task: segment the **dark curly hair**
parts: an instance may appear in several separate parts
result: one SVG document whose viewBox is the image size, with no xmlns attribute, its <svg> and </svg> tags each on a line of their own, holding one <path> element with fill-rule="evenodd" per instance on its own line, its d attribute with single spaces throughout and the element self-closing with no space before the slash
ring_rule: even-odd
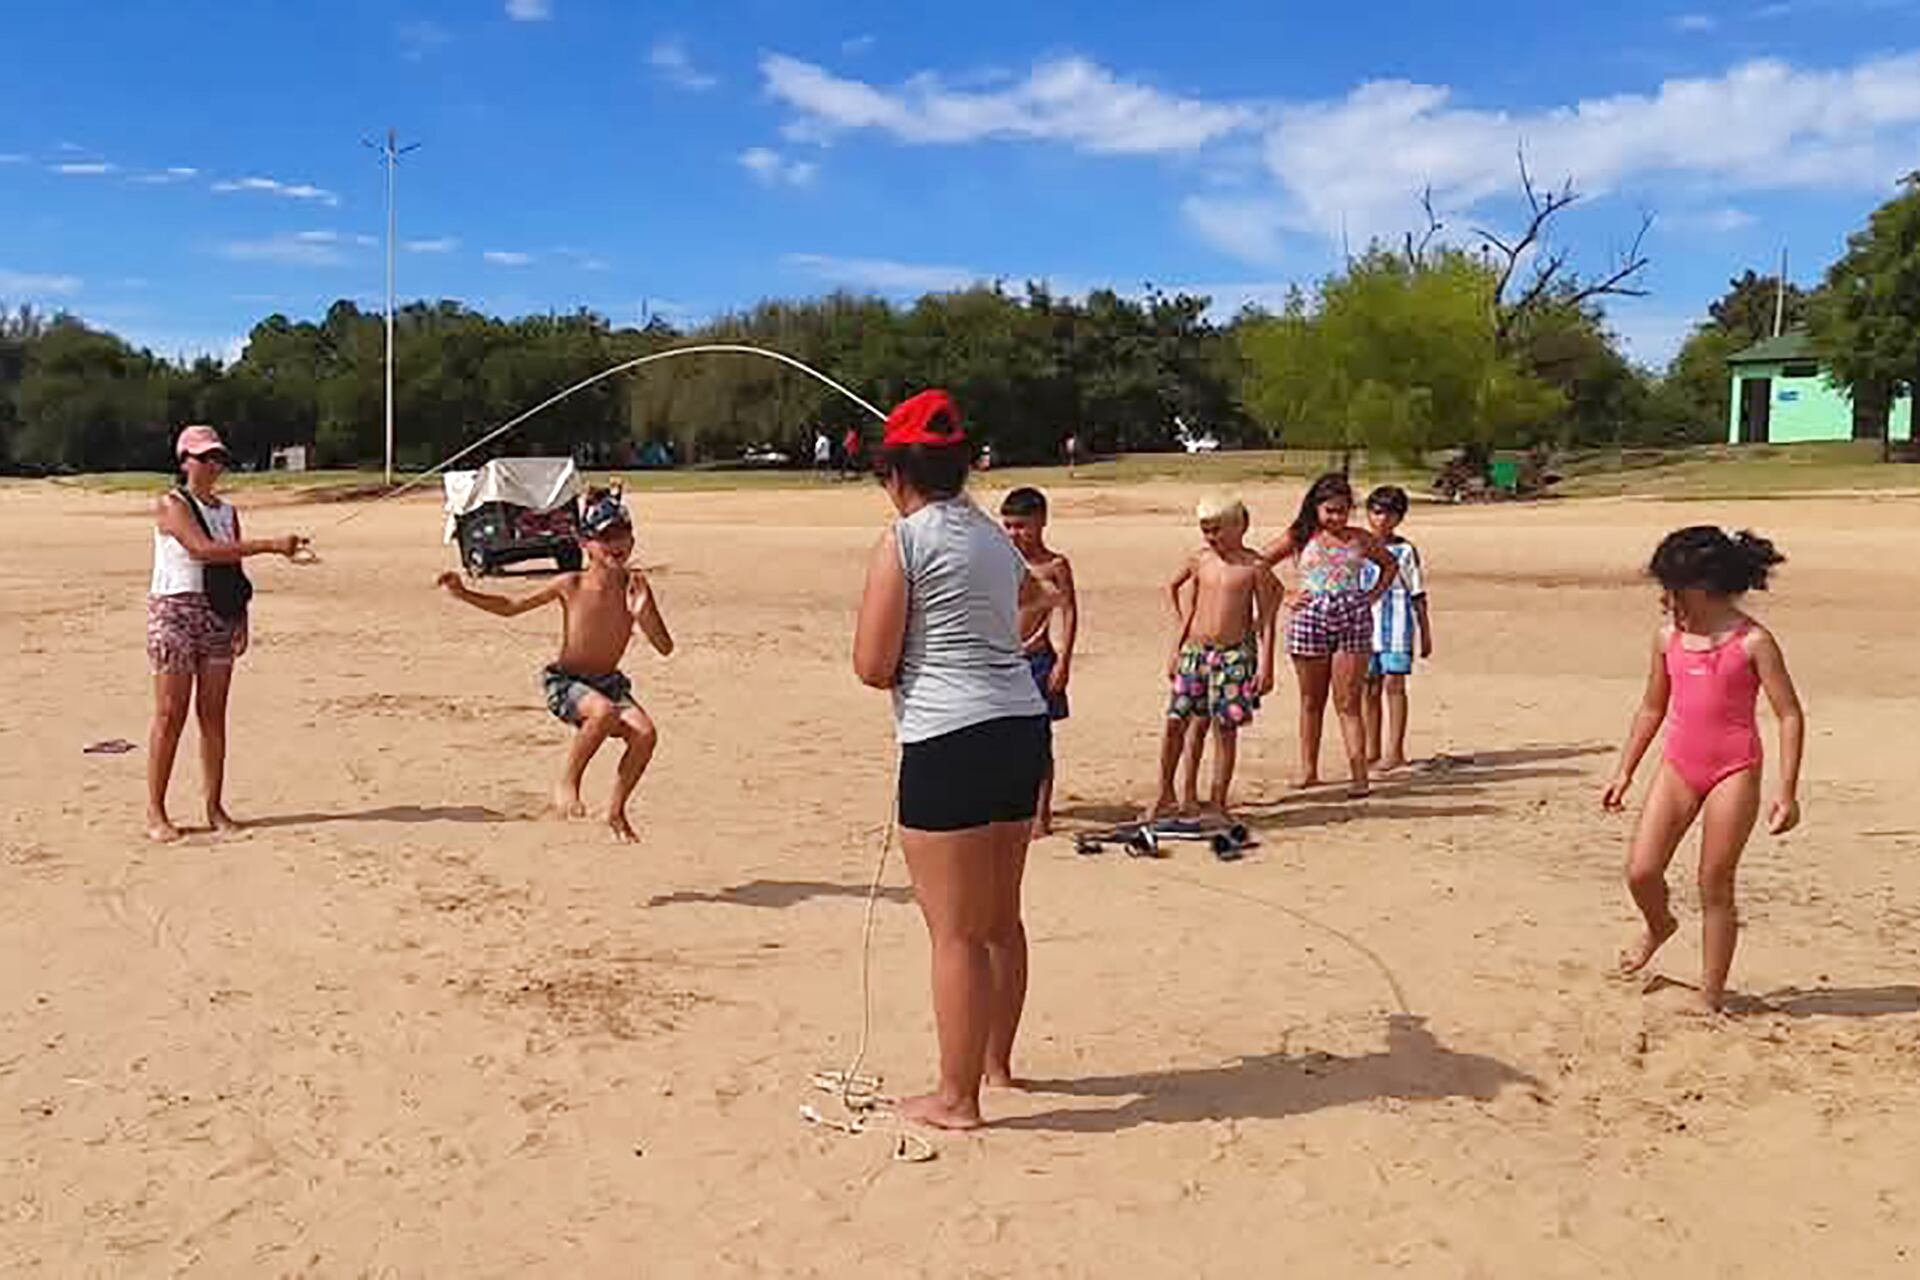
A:
<svg viewBox="0 0 1920 1280">
<path fill-rule="evenodd" d="M 958 496 L 965 487 L 974 457 L 971 441 L 953 444 L 934 445 L 918 444 L 881 448 L 874 456 L 874 473 L 881 481 L 897 474 L 910 488 L 931 500 L 944 500 Z"/>
<path fill-rule="evenodd" d="M 1290 525 L 1290 532 L 1296 553 L 1304 549 L 1319 528 L 1318 509 L 1322 503 L 1338 497 L 1345 497 L 1351 505 L 1354 495 L 1350 481 L 1344 473 L 1330 472 L 1317 477 L 1304 496 L 1298 513 Z"/>
<path fill-rule="evenodd" d="M 1693 526 L 1674 531 L 1663 539 L 1648 565 L 1648 573 L 1667 590 L 1699 589 L 1730 597 L 1754 590 L 1766 590 L 1772 568 L 1786 561 L 1769 540 L 1746 529 L 1732 536 L 1717 526 Z"/>
</svg>

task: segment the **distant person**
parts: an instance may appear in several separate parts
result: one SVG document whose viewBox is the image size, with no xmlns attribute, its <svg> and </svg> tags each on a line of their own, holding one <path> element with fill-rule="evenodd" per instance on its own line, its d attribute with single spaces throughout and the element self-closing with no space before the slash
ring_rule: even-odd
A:
<svg viewBox="0 0 1920 1280">
<path fill-rule="evenodd" d="M 627 816 L 627 803 L 656 750 L 658 734 L 654 723 L 632 697 L 632 684 L 618 666 L 637 627 L 661 656 L 670 656 L 675 646 L 644 573 L 628 564 L 635 544 L 630 517 L 616 493 L 593 489 L 582 504 L 581 530 L 588 563 L 582 571 L 560 575 L 540 590 L 518 599 L 471 590 L 456 571 L 440 574 L 437 584 L 459 599 L 500 617 L 512 617 L 557 601 L 563 610 L 560 656 L 541 673 L 550 713 L 576 729 L 552 803 L 557 814 L 568 819 L 586 815 L 580 788 L 589 762 L 610 736 L 626 741 L 605 819 L 615 840 L 626 844 L 637 838 Z"/>
<path fill-rule="evenodd" d="M 856 475 L 863 467 L 862 450 L 862 440 L 858 427 L 849 427 L 843 436 L 841 447 L 841 462 L 843 475 Z"/>
<path fill-rule="evenodd" d="M 830 438 L 825 431 L 817 429 L 814 434 L 813 445 L 813 458 L 816 472 L 823 476 L 829 475 L 832 469 L 833 459 L 833 446 Z"/>
<path fill-rule="evenodd" d="M 168 817 L 167 799 L 172 771 L 190 707 L 197 713 L 208 827 L 218 833 L 241 828 L 223 804 L 227 709 L 235 661 L 249 645 L 248 606 L 252 590 L 239 566 L 245 558 L 269 553 L 294 558 L 305 546 L 304 540 L 294 535 L 272 539 L 244 539 L 237 510 L 215 492 L 231 461 L 219 435 L 211 426 L 195 425 L 182 429 L 175 444 L 180 484 L 156 500 L 153 560 L 147 607 L 146 646 L 154 682 L 154 709 L 149 738 L 146 829 L 149 839 L 165 843 L 180 840 L 182 833 Z"/>
<path fill-rule="evenodd" d="M 901 1102 L 899 1111 L 910 1120 L 950 1130 L 981 1126 L 981 1086 L 1013 1084 L 1012 1053 L 1027 988 L 1027 940 L 1021 916 L 1021 888 L 1040 787 L 1051 765 L 1051 723 L 1020 647 L 1021 611 L 1050 597 L 1000 527 L 965 495 L 971 455 L 955 404 L 945 392 L 929 390 L 902 402 L 889 416 L 875 471 L 898 515 L 872 549 L 853 645 L 854 672 L 866 686 L 892 691 L 900 749 L 897 812 L 906 861 L 931 943 L 934 1017 L 940 1050 L 937 1091 Z"/>
<path fill-rule="evenodd" d="M 1694 820 L 1704 814 L 1698 879 L 1703 920 L 1702 1004 L 1710 1013 L 1721 1010 L 1737 939 L 1735 869 L 1760 812 L 1763 752 L 1755 716 L 1758 691 L 1765 689 L 1778 723 L 1779 759 L 1774 795 L 1767 807 L 1768 831 L 1777 836 L 1791 831 L 1801 819 L 1797 795 L 1805 734 L 1804 715 L 1781 648 L 1771 633 L 1740 606 L 1746 592 L 1766 589 L 1771 570 L 1784 560 L 1769 541 L 1748 531 L 1731 537 L 1717 527 L 1695 526 L 1672 532 L 1659 544 L 1648 570 L 1661 587 L 1668 622 L 1655 634 L 1643 700 L 1632 721 L 1615 776 L 1602 797 L 1606 811 L 1622 810 L 1639 764 L 1665 722 L 1663 763 L 1648 793 L 1628 859 L 1627 885 L 1646 922 L 1643 937 L 1620 958 L 1623 975 L 1640 972 L 1679 927 L 1670 907 L 1665 871 Z"/>
<path fill-rule="evenodd" d="M 1069 717 L 1068 687 L 1078 628 L 1077 600 L 1070 560 L 1047 544 L 1048 504 L 1045 495 L 1037 489 L 1022 486 L 1008 493 L 1001 503 L 1002 524 L 1031 574 L 1053 590 L 1053 600 L 1037 599 L 1021 607 L 1019 627 L 1022 648 L 1036 685 L 1047 704 L 1049 719 L 1057 723 Z M 1052 832 L 1052 795 L 1056 768 L 1050 767 L 1040 789 L 1035 831 L 1038 837 Z M 1057 767 L 1058 745 L 1056 740 L 1053 764 Z"/>
<path fill-rule="evenodd" d="M 1432 657 L 1432 634 L 1422 562 L 1417 547 L 1397 533 L 1411 506 L 1406 490 L 1392 485 L 1376 488 L 1366 500 L 1369 529 L 1396 560 L 1399 569 L 1388 591 L 1373 607 L 1373 644 L 1363 706 L 1368 762 L 1385 770 L 1399 769 L 1407 764 L 1408 681 L 1414 669 L 1415 654 L 1423 661 Z M 1379 578 L 1379 568 L 1370 560 L 1363 569 L 1363 586 L 1371 590 Z"/>
<path fill-rule="evenodd" d="M 1215 497 L 1200 502 L 1196 511 L 1204 546 L 1189 555 L 1167 587 L 1179 626 L 1168 665 L 1171 693 L 1162 745 L 1159 794 L 1149 818 L 1158 821 L 1176 812 L 1183 818 L 1231 822 L 1230 790 L 1236 765 L 1238 733 L 1250 724 L 1262 698 L 1274 689 L 1274 643 L 1283 592 L 1269 566 L 1244 543 L 1250 515 L 1238 497 Z M 1197 799 L 1198 777 L 1209 730 L 1215 745 L 1214 783 L 1204 810 Z"/>
<path fill-rule="evenodd" d="M 1065 439 L 1063 449 L 1065 460 L 1071 474 L 1081 463 L 1081 442 L 1077 433 L 1069 433 Z"/>
<path fill-rule="evenodd" d="M 1371 657 L 1374 605 L 1389 592 L 1398 574 L 1398 562 L 1370 531 L 1350 525 L 1354 494 L 1345 474 L 1327 473 L 1312 483 L 1289 529 L 1261 553 L 1270 566 L 1291 558 L 1298 561 L 1298 591 L 1286 630 L 1287 647 L 1300 681 L 1300 761 L 1297 787 L 1319 786 L 1319 760 L 1326 708 L 1331 694 L 1349 760 L 1351 798 L 1365 797 L 1370 789 L 1362 709 L 1362 688 Z M 1369 587 L 1363 569 L 1370 560 L 1380 571 Z"/>
</svg>

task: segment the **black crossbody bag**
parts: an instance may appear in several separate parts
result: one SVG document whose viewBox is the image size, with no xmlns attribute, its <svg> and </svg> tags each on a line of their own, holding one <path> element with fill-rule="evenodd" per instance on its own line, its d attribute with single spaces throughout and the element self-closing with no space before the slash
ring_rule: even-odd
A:
<svg viewBox="0 0 1920 1280">
<path fill-rule="evenodd" d="M 204 592 L 213 611 L 222 618 L 236 621 L 245 618 L 254 588 L 239 562 L 229 563 L 202 563 Z M 193 496 L 182 486 L 178 491 L 180 499 L 185 503 L 198 525 L 209 540 L 216 540 L 208 521 Z"/>
</svg>

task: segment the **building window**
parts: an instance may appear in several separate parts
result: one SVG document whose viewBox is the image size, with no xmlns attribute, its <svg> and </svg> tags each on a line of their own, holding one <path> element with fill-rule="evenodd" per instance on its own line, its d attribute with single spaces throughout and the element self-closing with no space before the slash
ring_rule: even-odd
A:
<svg viewBox="0 0 1920 1280">
<path fill-rule="evenodd" d="M 1811 378 L 1819 376 L 1820 370 L 1818 362 L 1812 360 L 1786 361 L 1781 368 L 1781 376 L 1785 378 Z"/>
</svg>

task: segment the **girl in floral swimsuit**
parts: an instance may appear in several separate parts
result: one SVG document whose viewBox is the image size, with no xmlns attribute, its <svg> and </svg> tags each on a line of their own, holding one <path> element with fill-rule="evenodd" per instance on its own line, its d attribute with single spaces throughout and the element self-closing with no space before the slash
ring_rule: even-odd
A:
<svg viewBox="0 0 1920 1280">
<path fill-rule="evenodd" d="M 1339 718 L 1350 767 L 1351 795 L 1358 799 L 1370 790 L 1360 698 L 1372 645 L 1372 607 L 1391 586 L 1398 570 L 1396 559 L 1368 530 L 1349 524 L 1355 497 L 1345 474 L 1329 473 L 1318 478 L 1307 492 L 1293 524 L 1261 554 L 1269 564 L 1296 559 L 1300 585 L 1286 629 L 1286 643 L 1300 680 L 1300 787 L 1318 786 L 1320 745 L 1329 697 Z M 1370 561 L 1380 569 L 1372 589 L 1363 588 L 1363 566 Z"/>
</svg>

